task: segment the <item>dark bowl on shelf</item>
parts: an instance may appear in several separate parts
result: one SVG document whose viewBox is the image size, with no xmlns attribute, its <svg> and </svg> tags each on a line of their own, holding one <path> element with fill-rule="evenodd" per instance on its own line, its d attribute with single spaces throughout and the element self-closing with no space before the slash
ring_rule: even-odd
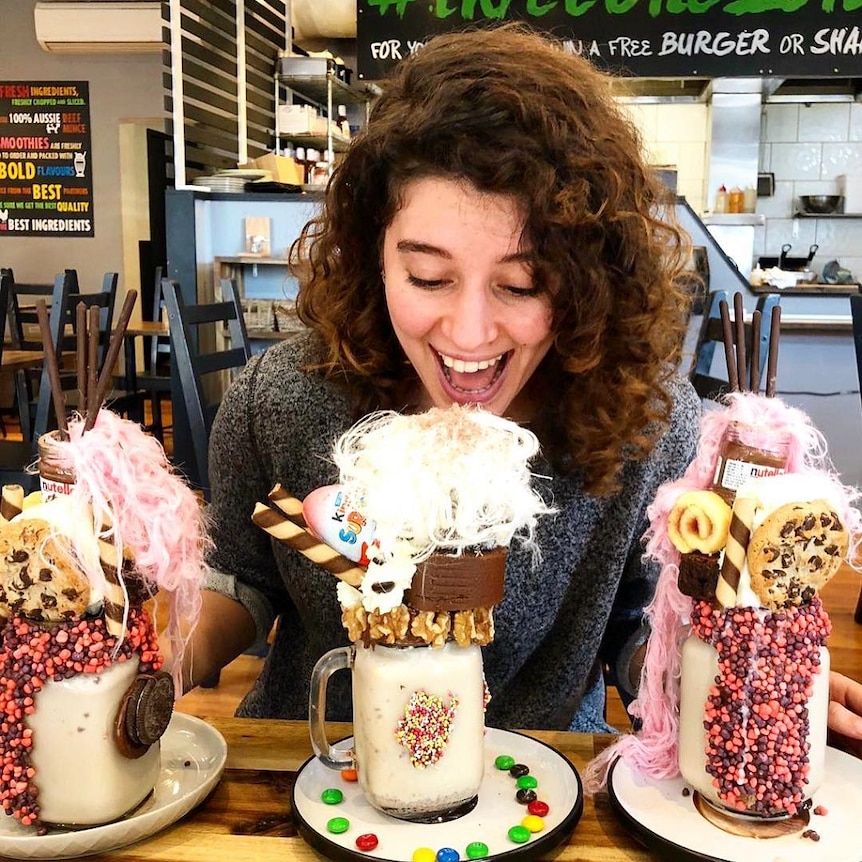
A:
<svg viewBox="0 0 862 862">
<path fill-rule="evenodd" d="M 828 214 L 834 213 L 842 207 L 844 199 L 842 195 L 801 195 L 800 202 L 805 213 Z"/>
</svg>

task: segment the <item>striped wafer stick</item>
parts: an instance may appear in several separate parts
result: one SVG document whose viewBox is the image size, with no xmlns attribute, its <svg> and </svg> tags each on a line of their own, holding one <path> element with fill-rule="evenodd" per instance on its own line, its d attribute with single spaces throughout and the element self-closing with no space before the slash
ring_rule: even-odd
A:
<svg viewBox="0 0 862 862">
<path fill-rule="evenodd" d="M 302 501 L 293 496 L 284 486 L 279 483 L 273 487 L 267 498 L 291 521 L 302 528 L 306 528 L 307 524 L 303 512 L 303 506 Z"/>
<path fill-rule="evenodd" d="M 23 508 L 24 493 L 23 486 L 16 484 L 7 484 L 2 487 L 2 493 L 0 493 L 0 523 L 4 523 L 9 521 L 21 512 Z"/>
<path fill-rule="evenodd" d="M 260 502 L 255 505 L 252 521 L 274 538 L 301 553 L 310 560 L 348 584 L 355 587 L 359 587 L 366 570 L 338 553 L 307 531 L 290 520 L 280 511 Z"/>
<path fill-rule="evenodd" d="M 754 499 L 737 497 L 734 502 L 724 556 L 716 587 L 716 598 L 723 608 L 733 607 L 736 603 L 736 595 L 740 580 L 741 573 L 746 561 L 746 554 L 754 517 L 755 503 Z"/>
<path fill-rule="evenodd" d="M 106 583 L 105 595 L 103 601 L 103 605 L 106 627 L 109 633 L 121 639 L 125 637 L 127 612 L 126 593 L 121 582 L 117 564 L 118 556 L 116 548 L 112 542 L 99 537 L 99 549 L 101 566 L 105 575 Z"/>
</svg>

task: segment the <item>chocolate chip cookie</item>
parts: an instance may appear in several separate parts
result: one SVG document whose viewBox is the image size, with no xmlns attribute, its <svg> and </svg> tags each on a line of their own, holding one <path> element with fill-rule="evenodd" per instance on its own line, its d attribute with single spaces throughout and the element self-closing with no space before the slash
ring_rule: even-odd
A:
<svg viewBox="0 0 862 862">
<path fill-rule="evenodd" d="M 752 588 L 765 607 L 774 609 L 800 605 L 810 600 L 838 570 L 847 553 L 849 542 L 848 532 L 828 502 L 823 499 L 810 502 L 785 504 L 774 511 L 753 534 L 747 550 L 747 558 Z"/>
<path fill-rule="evenodd" d="M 56 622 L 73 620 L 83 616 L 89 603 L 90 587 L 87 577 L 77 566 L 66 541 L 47 521 L 35 518 L 15 521 L 0 526 L 0 617 L 20 615 L 36 621 Z"/>
</svg>

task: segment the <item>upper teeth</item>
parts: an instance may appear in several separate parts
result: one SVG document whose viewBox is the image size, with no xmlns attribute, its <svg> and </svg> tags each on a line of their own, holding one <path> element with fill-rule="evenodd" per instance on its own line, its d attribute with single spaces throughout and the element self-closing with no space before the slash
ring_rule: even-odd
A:
<svg viewBox="0 0 862 862">
<path fill-rule="evenodd" d="M 496 364 L 502 357 L 502 355 L 489 359 L 477 361 L 466 361 L 453 358 L 443 354 L 440 355 L 444 365 L 459 373 L 473 373 L 480 370 L 486 369 Z"/>
</svg>

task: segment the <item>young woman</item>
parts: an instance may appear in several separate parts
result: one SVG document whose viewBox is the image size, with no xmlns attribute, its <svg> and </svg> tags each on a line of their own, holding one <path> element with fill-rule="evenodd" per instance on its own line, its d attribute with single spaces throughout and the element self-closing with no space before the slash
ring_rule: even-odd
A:
<svg viewBox="0 0 862 862">
<path fill-rule="evenodd" d="M 311 669 L 320 654 L 346 641 L 332 577 L 270 539 L 250 521 L 254 506 L 279 481 L 299 498 L 336 479 L 329 457 L 333 441 L 362 415 L 381 408 L 411 411 L 470 402 L 531 427 L 542 443 L 539 487 L 560 513 L 539 523 L 542 564 L 534 569 L 529 552 L 512 548 L 508 561 L 505 598 L 495 611 L 496 640 L 485 651 L 485 672 L 492 698 L 486 718 L 491 726 L 604 730 L 604 681 L 609 675 L 629 698 L 636 687 L 642 611 L 653 591 L 655 571 L 642 560 L 646 508 L 661 483 L 678 475 L 694 456 L 700 406 L 692 389 L 676 375 L 688 301 L 676 281 L 685 249 L 681 235 L 663 216 L 663 189 L 641 159 L 638 135 L 611 99 L 607 79 L 586 61 L 517 26 L 439 37 L 400 65 L 329 183 L 322 214 L 308 225 L 292 250 L 301 284 L 298 306 L 308 336 L 281 344 L 252 360 L 223 403 L 211 437 L 213 571 L 186 673 L 189 686 L 205 678 L 278 624 L 263 673 L 239 709 L 244 716 L 305 718 Z M 330 682 L 331 718 L 350 718 L 347 679 Z"/>
</svg>

